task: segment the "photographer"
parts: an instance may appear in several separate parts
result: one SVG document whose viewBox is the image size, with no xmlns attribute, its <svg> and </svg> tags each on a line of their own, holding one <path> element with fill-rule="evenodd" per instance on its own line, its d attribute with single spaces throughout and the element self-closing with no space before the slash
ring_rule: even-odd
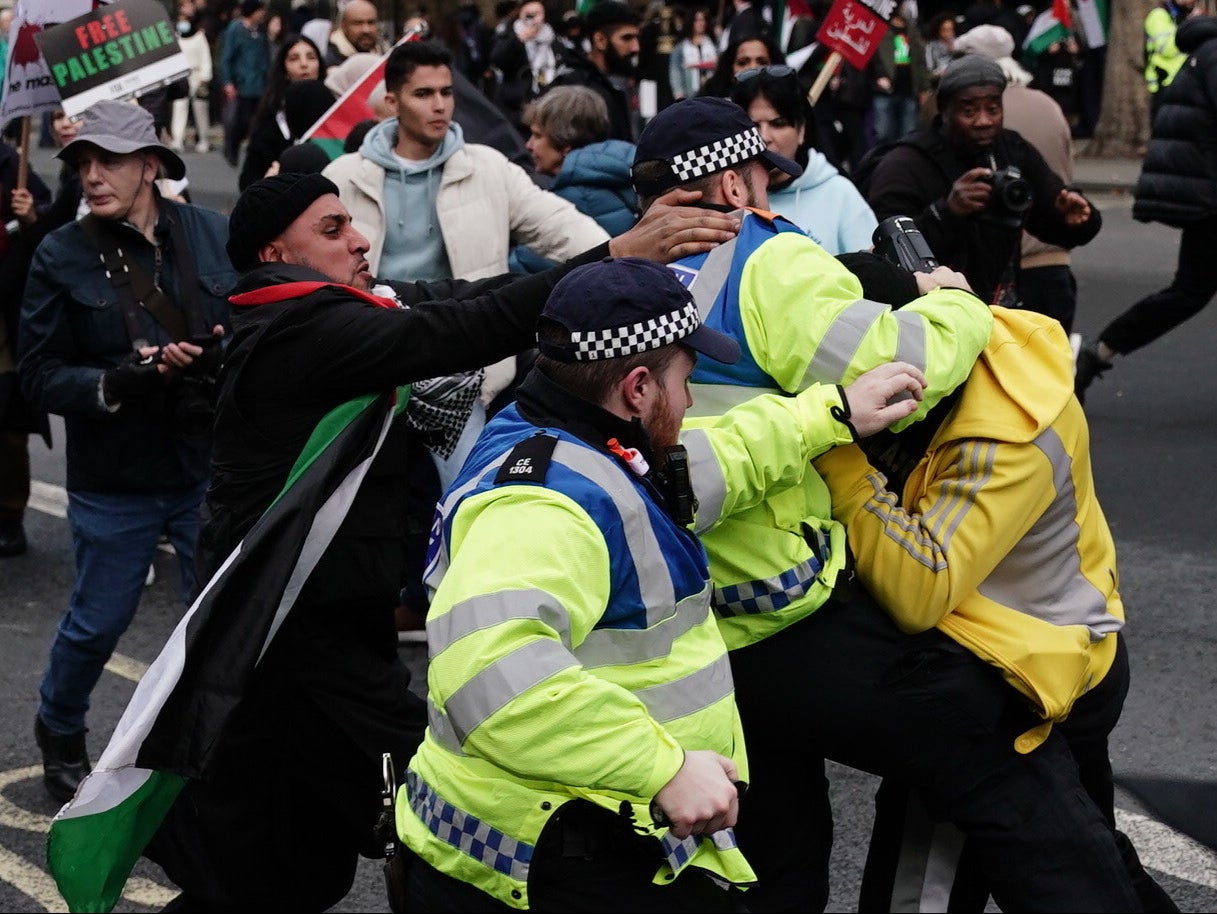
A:
<svg viewBox="0 0 1217 914">
<path fill-rule="evenodd" d="M 57 155 L 78 171 L 90 213 L 49 233 L 35 253 L 23 299 L 18 372 L 23 392 L 34 407 L 64 416 L 69 520 L 77 566 L 69 607 L 59 624 L 42 684 L 34 732 L 43 756 L 45 788 L 57 802 L 69 800 L 91 767 L 85 744 L 85 717 L 92 688 L 135 613 L 160 534 L 166 533 L 181 563 L 181 597 L 189 603 L 195 588 L 193 562 L 200 507 L 209 476 L 213 391 L 229 317 L 225 295 L 237 279 L 224 249 L 228 228 L 219 213 L 162 199 L 155 185 L 162 169 L 173 180 L 185 177 L 183 161 L 158 139 L 150 113 L 134 104 L 106 100 L 85 110 L 78 134 Z"/>
<path fill-rule="evenodd" d="M 910 215 L 941 262 L 964 274 L 978 297 L 993 304 L 1015 305 L 1014 270 L 1023 230 L 1044 242 L 1070 248 L 1089 242 L 1101 228 L 1100 212 L 1079 192 L 1067 187 L 1036 150 L 1016 132 L 1003 127 L 1003 94 L 1008 80 L 998 63 L 975 54 L 954 59 L 944 71 L 937 93 L 938 114 L 930 127 L 914 131 L 889 150 L 875 166 L 865 194 L 879 221 L 893 215 Z"/>
</svg>

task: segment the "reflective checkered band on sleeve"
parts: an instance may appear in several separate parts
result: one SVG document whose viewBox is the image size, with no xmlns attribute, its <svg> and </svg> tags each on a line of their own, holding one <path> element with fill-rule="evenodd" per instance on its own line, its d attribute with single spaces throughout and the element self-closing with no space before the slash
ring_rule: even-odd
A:
<svg viewBox="0 0 1217 914">
<path fill-rule="evenodd" d="M 722 618 L 778 611 L 785 608 L 808 592 L 823 566 L 815 555 L 810 559 L 776 576 L 723 587 L 715 589 L 712 603 L 715 613 Z"/>
<path fill-rule="evenodd" d="M 711 835 L 693 836 L 683 839 L 676 838 L 669 830 L 661 837 L 660 842 L 665 859 L 674 874 L 678 874 L 691 860 L 699 845 L 699 841 L 709 841 L 720 851 L 734 850 L 738 845 L 733 828 L 726 828 Z"/>
<path fill-rule="evenodd" d="M 534 846 L 519 841 L 490 826 L 476 817 L 448 803 L 412 770 L 407 770 L 406 783 L 411 809 L 436 837 L 491 868 L 519 881 L 527 881 L 530 862 L 534 852 Z"/>
<path fill-rule="evenodd" d="M 671 160 L 672 170 L 682 183 L 694 178 L 712 174 L 755 157 L 766 151 L 766 145 L 758 130 L 754 128 L 675 156 Z"/>
<path fill-rule="evenodd" d="M 692 300 L 681 308 L 656 318 L 626 326 L 599 330 L 571 333 L 571 342 L 575 345 L 576 359 L 580 361 L 589 361 L 627 356 L 659 348 L 684 338 L 697 329 L 701 322 L 696 305 Z"/>
</svg>

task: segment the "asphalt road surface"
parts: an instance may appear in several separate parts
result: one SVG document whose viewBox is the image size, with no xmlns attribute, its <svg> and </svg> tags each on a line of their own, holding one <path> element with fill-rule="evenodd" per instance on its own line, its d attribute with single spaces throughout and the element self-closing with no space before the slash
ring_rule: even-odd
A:
<svg viewBox="0 0 1217 914">
<path fill-rule="evenodd" d="M 1217 781 L 1217 678 L 1211 614 L 1217 558 L 1217 483 L 1217 378 L 1211 354 L 1217 331 L 1217 311 L 1209 309 L 1175 333 L 1127 359 L 1094 386 L 1088 398 L 1097 485 L 1119 548 L 1122 587 L 1128 610 L 1127 634 L 1134 682 L 1121 723 L 1112 735 L 1111 753 L 1117 772 Z M 31 444 L 35 489 L 26 523 L 32 549 L 24 557 L 0 560 L 0 684 L 7 699 L 0 703 L 0 724 L 8 735 L 0 748 L 0 910 L 16 912 L 66 911 L 45 866 L 45 833 L 57 806 L 43 793 L 32 725 L 47 648 L 71 586 L 72 555 L 63 509 L 62 429 L 56 424 L 56 448 Z M 1097 240 L 1074 256 L 1080 287 L 1078 330 L 1092 332 L 1137 298 L 1166 284 L 1174 265 L 1177 232 L 1130 221 L 1126 197 L 1099 198 L 1106 224 Z M 139 613 L 95 690 L 88 743 L 96 759 L 139 679 L 177 620 L 175 557 L 161 554 Z M 1217 911 L 1217 857 L 1155 819 L 1123 792 L 1117 798 L 1121 825 L 1183 911 Z M 871 817 L 873 778 L 833 765 L 831 775 L 837 826 L 830 911 L 853 911 Z M 195 201 L 227 212 L 235 194 L 236 174 L 216 152 L 204 157 L 186 153 Z M 115 910 L 127 912 L 157 910 L 173 896 L 173 890 L 157 867 L 141 862 Z M 334 912 L 387 911 L 378 861 L 362 864 L 354 889 Z M 44 150 L 35 153 L 35 167 L 47 178 L 55 174 Z M 406 645 L 408 659 L 420 666 L 421 647 Z"/>
</svg>

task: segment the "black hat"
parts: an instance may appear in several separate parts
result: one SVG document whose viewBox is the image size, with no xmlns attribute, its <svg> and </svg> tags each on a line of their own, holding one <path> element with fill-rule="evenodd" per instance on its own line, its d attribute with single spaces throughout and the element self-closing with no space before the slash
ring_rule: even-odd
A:
<svg viewBox="0 0 1217 914">
<path fill-rule="evenodd" d="M 1005 89 L 1008 83 L 1006 75 L 1000 66 L 991 58 L 980 54 L 972 53 L 951 60 L 946 67 L 940 79 L 936 97 L 939 110 L 943 109 L 952 97 L 965 89 L 981 86 L 990 86 Z"/>
<path fill-rule="evenodd" d="M 640 15 L 630 6 L 617 0 L 599 0 L 588 12 L 583 21 L 585 31 L 589 35 L 597 31 L 604 31 L 612 26 L 621 25 L 638 25 L 642 22 Z"/>
<path fill-rule="evenodd" d="M 652 350 L 678 342 L 722 363 L 733 364 L 740 356 L 739 344 L 732 338 L 703 324 L 692 295 L 668 268 L 643 258 L 609 258 L 573 269 L 555 285 L 540 317 L 556 322 L 569 333 L 569 340 L 561 344 L 539 341 L 539 349 L 545 355 L 563 362 L 591 361 L 622 357 Z"/>
<path fill-rule="evenodd" d="M 796 162 L 768 150 L 757 128 L 743 108 L 727 99 L 709 96 L 681 100 L 666 107 L 648 122 L 639 139 L 634 158 L 634 168 L 644 162 L 662 160 L 670 166 L 668 176 L 639 185 L 636 174 L 634 180 L 636 190 L 640 196 L 653 196 L 694 179 L 715 173 L 755 158 L 793 177 L 801 175 L 803 170 Z"/>
<path fill-rule="evenodd" d="M 338 188 L 332 181 L 320 174 L 285 173 L 262 179 L 248 186 L 240 195 L 229 217 L 229 237 L 225 248 L 234 267 L 242 273 L 258 265 L 258 253 L 262 247 L 278 238 L 315 200 L 327 194 L 338 195 Z"/>
</svg>

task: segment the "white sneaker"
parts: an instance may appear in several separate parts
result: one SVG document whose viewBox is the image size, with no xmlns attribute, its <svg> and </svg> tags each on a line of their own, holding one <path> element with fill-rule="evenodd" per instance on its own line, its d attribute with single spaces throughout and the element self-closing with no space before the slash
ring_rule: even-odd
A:
<svg viewBox="0 0 1217 914">
<path fill-rule="evenodd" d="M 156 581 L 156 573 L 154 565 L 150 565 L 145 580 L 145 586 L 150 586 Z"/>
<path fill-rule="evenodd" d="M 210 146 L 205 143 L 200 143 L 195 146 L 195 152 L 201 154 L 207 154 L 210 150 Z"/>
</svg>

